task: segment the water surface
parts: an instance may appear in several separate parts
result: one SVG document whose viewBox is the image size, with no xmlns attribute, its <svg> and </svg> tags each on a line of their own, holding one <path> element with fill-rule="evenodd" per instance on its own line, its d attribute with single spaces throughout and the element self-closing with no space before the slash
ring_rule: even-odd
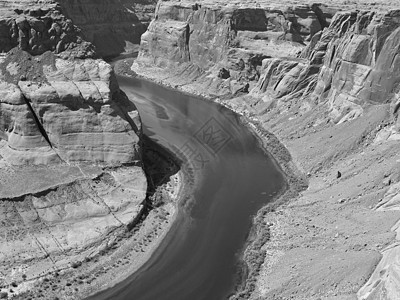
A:
<svg viewBox="0 0 400 300">
<path fill-rule="evenodd" d="M 245 127 L 240 125 L 235 114 L 215 104 L 168 89 L 150 82 L 132 78 L 118 77 L 121 88 L 136 105 L 141 115 L 145 134 L 174 153 L 186 156 L 190 162 L 187 167 L 197 174 L 192 204 L 179 207 L 178 219 L 160 246 L 148 262 L 137 272 L 113 288 L 89 299 L 138 300 L 214 300 L 225 299 L 234 291 L 238 262 L 250 230 L 252 218 L 260 208 L 285 186 L 283 176 L 274 162 L 269 159 L 258 146 L 256 140 Z"/>
</svg>

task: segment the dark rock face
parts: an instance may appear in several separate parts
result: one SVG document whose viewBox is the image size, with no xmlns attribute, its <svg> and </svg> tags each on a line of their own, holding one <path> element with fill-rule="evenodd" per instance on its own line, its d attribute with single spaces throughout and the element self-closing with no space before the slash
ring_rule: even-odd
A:
<svg viewBox="0 0 400 300">
<path fill-rule="evenodd" d="M 65 50 L 75 49 L 74 57 L 92 57 L 94 53 L 93 45 L 84 41 L 79 34 L 79 29 L 72 24 L 71 20 L 68 19 L 52 6 L 46 8 L 35 8 L 29 11 L 15 10 L 15 14 L 0 19 L 0 52 L 7 52 L 13 48 L 18 46 L 22 50 L 26 51 L 34 55 L 38 55 L 48 51 L 52 51 L 59 54 Z"/>
<path fill-rule="evenodd" d="M 126 0 L 120 1 L 114 0 L 110 1 L 82 0 L 57 0 L 63 13 L 74 22 L 74 24 L 80 28 L 85 39 L 96 46 L 98 55 L 103 57 L 117 55 L 127 50 L 129 51 L 133 44 L 139 44 L 141 35 L 145 32 L 154 12 L 157 0 Z"/>
<path fill-rule="evenodd" d="M 140 43 L 140 37 L 146 30 L 155 9 L 157 0 L 131 0 L 117 1 L 73 0 L 75 1 L 57 0 L 49 1 L 46 5 L 38 5 L 31 8 L 33 1 L 23 1 L 20 7 L 14 4 L 15 10 L 7 11 L 7 15 L 0 20 L 0 51 L 6 52 L 17 46 L 21 49 L 36 55 L 49 51 L 60 53 L 65 50 L 79 47 L 81 57 L 94 55 L 93 45 L 95 45 L 97 55 L 102 57 L 117 55 L 132 48 Z M 5 1 L 7 7 L 9 1 Z"/>
</svg>

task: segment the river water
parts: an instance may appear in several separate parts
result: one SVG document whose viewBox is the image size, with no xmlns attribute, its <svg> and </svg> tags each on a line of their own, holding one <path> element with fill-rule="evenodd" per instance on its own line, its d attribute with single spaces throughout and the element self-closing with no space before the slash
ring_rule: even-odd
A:
<svg viewBox="0 0 400 300">
<path fill-rule="evenodd" d="M 179 207 L 178 217 L 172 228 L 149 261 L 137 272 L 116 286 L 91 298 L 98 300 L 106 299 L 121 300 L 212 300 L 226 299 L 234 290 L 237 279 L 237 267 L 249 233 L 253 216 L 278 193 L 284 188 L 285 182 L 282 174 L 274 162 L 269 159 L 258 146 L 256 138 L 243 126 L 239 123 L 236 115 L 228 110 L 217 105 L 149 82 L 134 78 L 118 77 L 120 87 L 136 105 L 140 113 L 145 134 L 180 157 L 184 156 L 187 160 L 186 168 L 193 172 L 193 200 L 190 205 L 186 202 Z"/>
</svg>

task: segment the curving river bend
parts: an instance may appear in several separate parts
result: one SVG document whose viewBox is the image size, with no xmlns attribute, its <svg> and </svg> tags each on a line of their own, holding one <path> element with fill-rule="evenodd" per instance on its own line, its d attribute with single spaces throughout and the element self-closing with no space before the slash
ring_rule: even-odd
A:
<svg viewBox="0 0 400 300">
<path fill-rule="evenodd" d="M 116 286 L 88 299 L 139 300 L 213 300 L 226 299 L 234 291 L 237 274 L 238 263 L 249 233 L 253 216 L 285 186 L 283 175 L 275 163 L 268 158 L 259 147 L 256 139 L 239 121 L 235 114 L 220 106 L 140 79 L 124 77 L 117 77 L 120 87 L 136 105 L 141 116 L 144 133 L 152 139 L 180 157 L 184 155 L 189 162 L 187 167 L 193 171 L 195 180 L 192 205 L 180 205 L 176 222 L 150 260 L 137 272 Z"/>
</svg>

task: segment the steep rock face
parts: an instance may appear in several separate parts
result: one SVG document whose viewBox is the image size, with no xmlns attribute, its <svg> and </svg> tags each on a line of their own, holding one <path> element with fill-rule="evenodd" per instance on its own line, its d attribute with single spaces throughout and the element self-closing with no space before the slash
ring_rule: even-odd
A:
<svg viewBox="0 0 400 300">
<path fill-rule="evenodd" d="M 259 3 L 255 3 L 242 7 L 236 4 L 228 5 L 219 2 L 202 4 L 196 4 L 190 1 L 177 2 L 173 1 L 160 1 L 157 7 L 155 19 L 150 25 L 148 31 L 142 36 L 141 49 L 135 68 L 139 71 L 145 70 L 146 66 L 153 66 L 177 68 L 176 73 L 191 79 L 196 79 L 202 87 L 209 87 L 207 93 L 217 95 L 234 94 L 248 83 L 252 85 L 258 80 L 263 59 L 270 57 L 282 57 L 293 56 L 303 48 L 301 44 L 309 40 L 313 35 L 327 25 L 332 13 L 328 11 L 324 13 L 319 5 L 310 5 L 281 7 L 261 7 Z M 225 75 L 221 76 L 221 70 Z"/>
<path fill-rule="evenodd" d="M 71 20 L 68 19 L 57 10 L 53 4 L 38 6 L 33 6 L 29 9 L 25 8 L 36 3 L 33 1 L 22 1 L 20 6 L 15 5 L 12 1 L 6 1 L 0 12 L 2 16 L 0 23 L 0 52 L 6 52 L 17 46 L 21 49 L 35 55 L 41 54 L 47 51 L 52 51 L 59 54 L 65 50 L 70 50 L 74 49 L 74 57 L 89 57 L 94 55 L 94 50 L 92 45 L 81 38 L 79 34 L 79 29 L 72 24 Z M 7 9 L 11 4 L 14 8 L 14 10 Z"/>
<path fill-rule="evenodd" d="M 4 5 L 0 22 L 5 27 L 1 30 L 4 43 L 0 43 L 1 51 L 11 51 L 0 60 L 0 80 L 5 88 L 0 102 L 1 128 L 3 143 L 0 151 L 3 158 L 13 165 L 30 163 L 45 164 L 52 162 L 61 162 L 86 161 L 110 164 L 134 162 L 139 159 L 138 148 L 139 121 L 137 112 L 133 105 L 129 105 L 123 112 L 119 106 L 124 102 L 124 95 L 120 92 L 111 67 L 103 61 L 91 59 L 95 54 L 93 45 L 82 38 L 80 29 L 61 13 L 59 6 L 52 2 L 38 6 L 32 1 L 24 1 L 23 4 L 30 8 L 23 10 L 21 6 L 8 2 Z M 20 50 L 11 50 L 14 46 Z"/>
<path fill-rule="evenodd" d="M 3 147 L 1 151 L 3 157 L 9 162 L 13 164 L 63 162 L 86 161 L 104 163 L 112 165 L 119 163 L 129 163 L 139 160 L 138 137 L 140 124 L 138 114 L 132 104 L 121 110 L 120 105 L 125 100 L 119 89 L 110 66 L 103 61 L 90 59 L 80 60 L 67 60 L 56 58 L 51 52 L 43 56 L 32 57 L 28 54 L 13 50 L 12 55 L 3 62 L 2 67 L 5 81 L 1 84 L 8 89 L 3 90 L 4 97 L 0 101 L 0 112 L 2 119 L 0 130 L 8 145 Z M 20 68 L 37 69 L 33 72 L 23 73 L 28 77 L 24 81 L 19 80 Z M 25 60 L 24 64 L 18 63 Z"/>
<path fill-rule="evenodd" d="M 391 102 L 398 89 L 397 77 L 399 72 L 397 54 L 399 17 L 399 11 L 392 11 L 386 14 L 364 13 L 345 13 L 337 15 L 331 27 L 322 33 L 321 38 L 322 42 L 317 43 L 318 47 L 328 49 L 321 55 L 326 55 L 317 83 L 314 94 L 321 101 L 327 101 L 331 107 L 332 117 L 335 122 L 342 122 L 359 116 L 362 112 L 362 107 L 369 104 L 379 104 Z"/>
<path fill-rule="evenodd" d="M 267 67 L 263 73 L 256 88 L 249 93 L 253 99 L 247 98 L 249 102 L 267 110 L 274 105 L 282 112 L 286 111 L 293 106 L 298 109 L 295 115 L 299 115 L 316 108 L 321 111 L 320 119 L 310 121 L 316 128 L 322 121 L 338 125 L 360 117 L 373 106 L 391 105 L 392 122 L 396 124 L 381 131 L 376 138 L 377 143 L 398 140 L 399 132 L 397 112 L 398 107 L 399 79 L 400 72 L 398 59 L 399 37 L 399 10 L 393 10 L 385 13 L 367 12 L 342 12 L 336 14 L 329 27 L 314 36 L 310 43 L 296 59 L 275 62 L 275 68 L 271 71 Z M 382 252 L 383 257 L 369 281 L 365 285 L 358 293 L 358 299 L 399 299 L 398 287 L 399 253 L 399 248 L 396 244 L 385 248 Z M 391 211 L 398 209 L 397 200 L 398 185 L 389 189 L 376 210 Z M 270 59 L 262 62 L 267 66 L 271 65 Z M 398 234 L 398 223 L 392 229 Z M 261 104 L 254 98 L 263 99 Z M 307 73 L 311 68 L 315 70 L 309 74 Z"/>
<path fill-rule="evenodd" d="M 155 19 L 150 25 L 148 30 L 142 37 L 141 48 L 138 59 L 133 66 L 134 70 L 152 77 L 151 72 L 145 69 L 157 66 L 163 70 L 168 70 L 165 76 L 172 85 L 194 91 L 202 90 L 205 95 L 225 96 L 249 91 L 251 96 L 263 99 L 263 105 L 266 110 L 271 103 L 280 104 L 293 97 L 307 99 L 302 105 L 310 107 L 321 102 L 328 103 L 332 122 L 339 123 L 361 116 L 363 105 L 388 102 L 395 96 L 397 88 L 397 52 L 399 15 L 396 9 L 386 13 L 380 12 L 348 12 L 338 13 L 333 17 L 336 8 L 312 4 L 300 6 L 278 7 L 259 2 L 240 5 L 225 3 L 221 1 L 213 3 L 205 1 L 197 4 L 190 1 L 177 2 L 173 1 L 160 1 L 156 11 Z"/>
<path fill-rule="evenodd" d="M 139 44 L 141 35 L 145 32 L 154 12 L 157 0 L 127 0 L 121 1 L 117 0 L 107 1 L 85 0 L 76 0 L 72 1 L 62 0 L 57 0 L 64 14 L 70 18 L 82 31 L 84 38 L 96 46 L 98 55 L 103 56 L 110 56 L 117 55 L 127 50 L 129 51 L 133 44 Z"/>
</svg>

